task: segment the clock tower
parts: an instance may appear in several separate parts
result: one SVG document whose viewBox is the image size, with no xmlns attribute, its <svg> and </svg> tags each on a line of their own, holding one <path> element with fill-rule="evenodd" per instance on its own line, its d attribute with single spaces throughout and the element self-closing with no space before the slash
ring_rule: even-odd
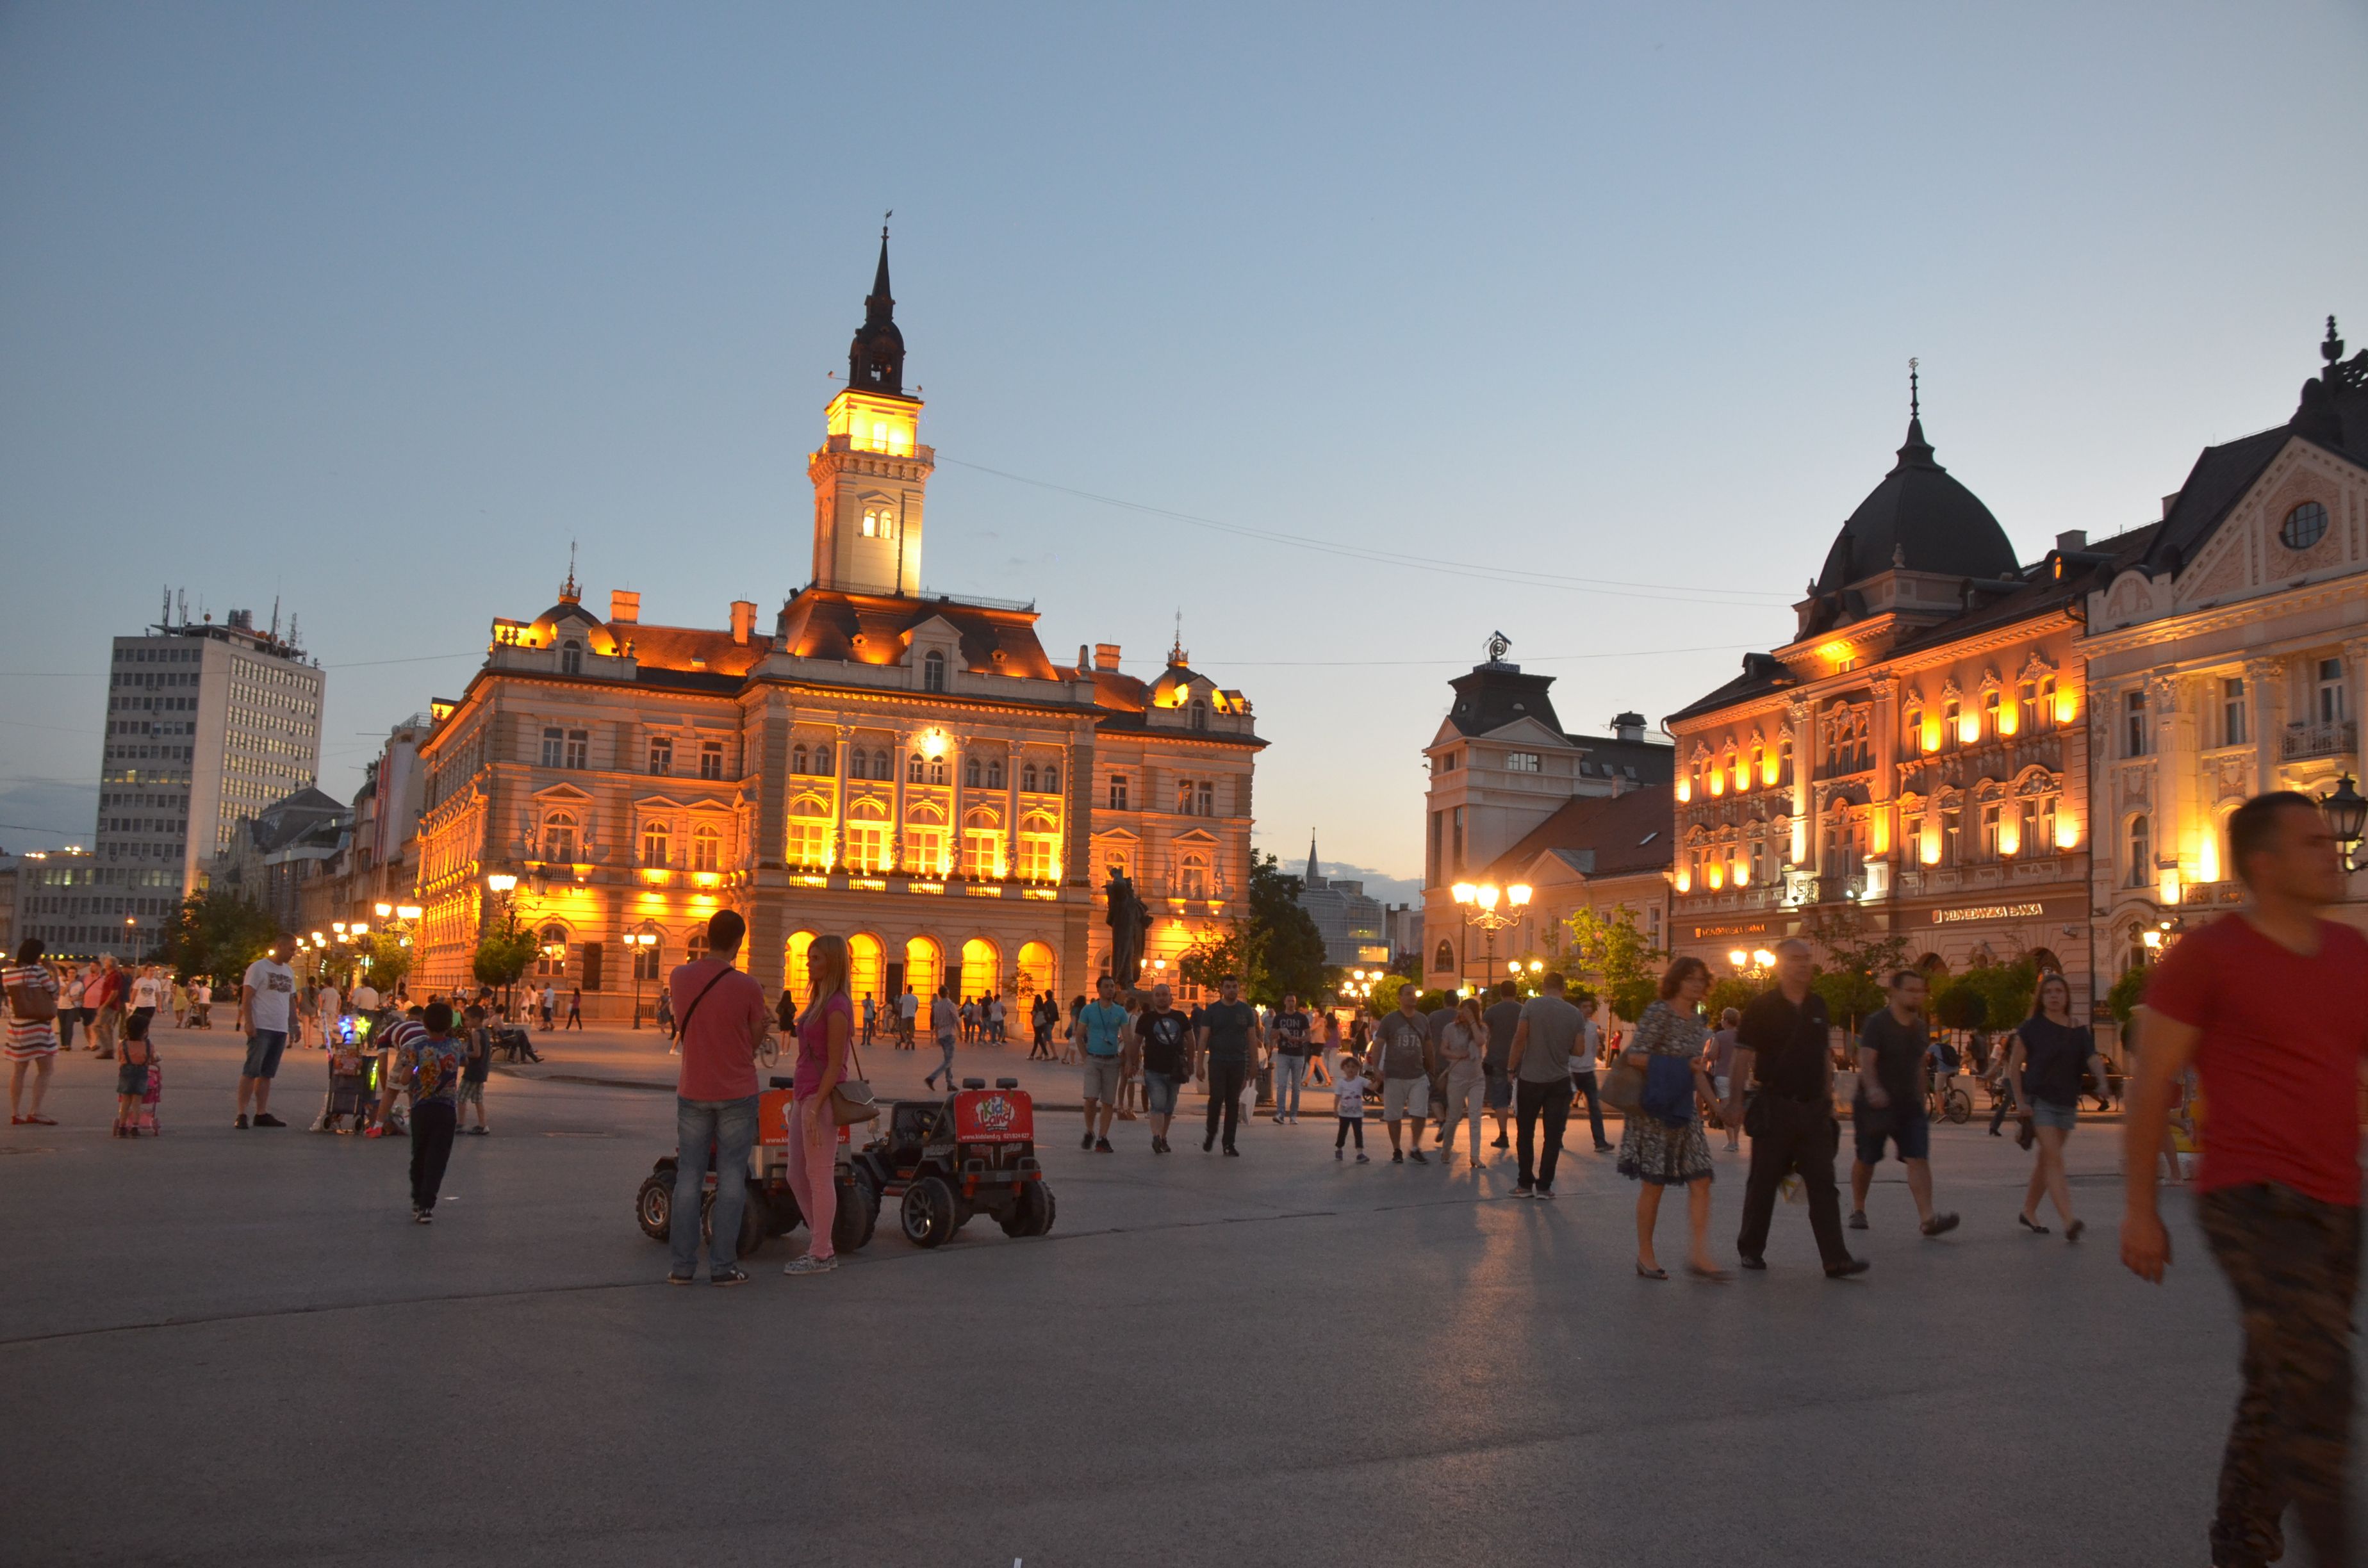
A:
<svg viewBox="0 0 2368 1568">
<path fill-rule="evenodd" d="M 825 447 L 810 454 L 809 473 L 815 497 L 813 570 L 814 585 L 847 592 L 913 597 L 919 593 L 925 490 L 935 462 L 931 449 L 917 443 L 917 420 L 923 403 L 903 392 L 905 344 L 894 318 L 885 227 L 865 317 L 850 345 L 848 385 L 828 404 Z"/>
</svg>

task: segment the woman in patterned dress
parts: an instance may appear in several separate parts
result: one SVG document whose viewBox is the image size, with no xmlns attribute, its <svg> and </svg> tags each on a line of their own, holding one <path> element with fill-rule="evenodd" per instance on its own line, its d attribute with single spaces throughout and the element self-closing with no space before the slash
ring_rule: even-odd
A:
<svg viewBox="0 0 2368 1568">
<path fill-rule="evenodd" d="M 10 1065 L 9 1093 L 12 1125 L 56 1126 L 41 1110 L 59 1043 L 54 1017 L 59 986 L 55 976 L 41 960 L 46 947 L 40 938 L 28 938 L 19 948 L 15 964 L 0 971 L 0 984 L 6 987 L 7 1012 L 5 1054 Z M 44 993 L 50 1001 L 50 1017 L 29 1017 L 20 1010 L 19 1001 L 35 1004 Z M 20 1114 L 28 1071 L 32 1078 L 29 1112 Z"/>
<path fill-rule="evenodd" d="M 1628 1112 L 1616 1165 L 1621 1173 L 1641 1183 L 1636 1212 L 1638 1275 L 1650 1279 L 1667 1279 L 1668 1274 L 1655 1260 L 1654 1233 L 1663 1191 L 1669 1185 L 1688 1187 L 1691 1244 L 1687 1271 L 1697 1278 L 1723 1281 L 1730 1277 L 1713 1265 L 1708 1248 L 1713 1164 L 1698 1108 L 1711 1100 L 1713 1089 L 1700 1064 L 1708 1028 L 1697 1014 L 1710 980 L 1706 965 L 1697 957 L 1677 959 L 1659 982 L 1660 999 L 1647 1007 L 1626 1045 L 1628 1063 L 1648 1072 L 1652 1057 L 1662 1056 L 1685 1060 L 1693 1077 L 1693 1115 L 1682 1125 L 1671 1127 L 1642 1110 Z"/>
</svg>

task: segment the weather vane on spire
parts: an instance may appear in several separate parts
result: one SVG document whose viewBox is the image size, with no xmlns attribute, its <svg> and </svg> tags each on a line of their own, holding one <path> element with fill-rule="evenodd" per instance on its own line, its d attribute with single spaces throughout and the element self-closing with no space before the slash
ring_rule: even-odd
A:
<svg viewBox="0 0 2368 1568">
<path fill-rule="evenodd" d="M 1499 630 L 1492 633 L 1486 645 L 1488 664 L 1503 663 L 1506 653 L 1509 651 L 1510 640 Z"/>
<path fill-rule="evenodd" d="M 580 595 L 575 573 L 577 548 L 576 541 L 571 540 L 569 568 L 561 595 L 563 601 L 575 602 Z"/>
<path fill-rule="evenodd" d="M 1911 419 L 1920 416 L 1919 401 L 1918 372 L 1919 360 L 1912 356 L 1908 362 L 1910 369 L 1911 392 Z"/>
<path fill-rule="evenodd" d="M 1175 633 L 1168 657 L 1170 666 L 1180 666 L 1189 664 L 1189 655 L 1181 641 L 1181 614 L 1179 607 L 1175 614 Z"/>
</svg>

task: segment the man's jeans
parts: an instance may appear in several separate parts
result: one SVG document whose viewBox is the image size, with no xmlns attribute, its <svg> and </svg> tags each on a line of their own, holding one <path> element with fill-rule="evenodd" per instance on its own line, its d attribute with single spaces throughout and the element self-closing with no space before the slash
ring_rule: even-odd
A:
<svg viewBox="0 0 2368 1568">
<path fill-rule="evenodd" d="M 1273 1080 L 1274 1115 L 1279 1118 L 1285 1117 L 1296 1118 L 1300 1109 L 1301 1092 L 1306 1077 L 1307 1058 L 1278 1051 L 1273 1058 Z"/>
<path fill-rule="evenodd" d="M 2282 1518 L 2291 1505 L 2319 1563 L 2353 1562 L 2349 1509 L 2350 1432 L 2353 1394 L 2352 1314 L 2362 1249 L 2361 1210 L 2326 1202 L 2280 1186 L 2259 1184 L 2220 1188 L 2197 1199 L 2196 1217 L 2237 1295 L 2244 1330 L 2243 1387 L 2225 1449 L 2215 1517 L 2209 1532 L 2213 1561 L 2231 1568 L 2255 1568 L 2280 1555 Z"/>
<path fill-rule="evenodd" d="M 1575 1091 L 1568 1078 L 1557 1083 L 1537 1083 L 1523 1079 L 1516 1081 L 1517 1151 L 1519 1165 L 1517 1187 L 1525 1192 L 1538 1187 L 1551 1190 L 1563 1144 L 1565 1126 Z M 1542 1154 L 1537 1148 L 1536 1136 L 1541 1116 L 1544 1123 L 1544 1142 Z"/>
<path fill-rule="evenodd" d="M 696 1272 L 704 1181 L 712 1159 L 718 1176 L 709 1247 L 711 1275 L 736 1262 L 736 1242 L 746 1203 L 749 1155 L 757 1133 L 758 1098 L 718 1101 L 692 1101 L 677 1097 L 677 1169 L 670 1223 L 673 1274 L 689 1276 Z"/>
<path fill-rule="evenodd" d="M 1598 1078 L 1596 1072 L 1589 1071 L 1573 1074 L 1575 1095 L 1585 1096 L 1594 1145 L 1600 1151 L 1607 1143 L 1603 1120 L 1600 1104 Z"/>
</svg>

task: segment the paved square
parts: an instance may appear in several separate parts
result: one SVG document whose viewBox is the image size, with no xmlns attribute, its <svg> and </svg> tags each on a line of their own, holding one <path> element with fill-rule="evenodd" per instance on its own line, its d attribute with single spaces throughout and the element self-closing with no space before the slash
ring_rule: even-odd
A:
<svg viewBox="0 0 2368 1568">
<path fill-rule="evenodd" d="M 1242 1160 L 1202 1156 L 1196 1135 L 1159 1160 L 1130 1123 L 1113 1156 L 1080 1153 L 1072 1117 L 1047 1113 L 1042 1148 L 1061 1207 L 1053 1237 L 1015 1243 L 983 1220 L 935 1255 L 882 1232 L 834 1276 L 783 1278 L 796 1238 L 769 1243 L 739 1290 L 664 1286 L 666 1254 L 633 1226 L 632 1193 L 671 1139 L 671 1100 L 648 1090 L 497 1074 L 488 1096 L 495 1133 L 461 1139 L 435 1226 L 409 1223 L 403 1144 L 306 1134 L 324 1077 L 319 1055 L 291 1053 L 277 1101 L 289 1131 L 233 1132 L 229 1038 L 166 1031 L 165 1137 L 127 1144 L 107 1138 L 111 1071 L 85 1055 L 60 1061 L 54 1129 L 14 1128 L 0 1150 L 11 1198 L 1 1223 L 0 1360 L 16 1436 L 6 1480 L 12 1562 L 1011 1564 L 1497 1563 L 2200 1563 L 2218 1445 L 2236 1387 L 2233 1311 L 2176 1198 L 2177 1269 L 2159 1291 L 2133 1281 L 2114 1261 L 2116 1129 L 2088 1127 L 2071 1142 L 2077 1199 L 2098 1229 L 2077 1247 L 2013 1226 L 2027 1158 L 1975 1124 L 1936 1139 L 1940 1195 L 1967 1223 L 1945 1242 L 1921 1241 L 1895 1166 L 1873 1196 L 1864 1280 L 1822 1278 L 1802 1210 L 1781 1206 L 1767 1273 L 1722 1286 L 1634 1278 L 1631 1186 L 1582 1151 L 1552 1205 L 1505 1201 L 1511 1171 L 1334 1164 L 1329 1117 L 1247 1130 Z M 650 1037 L 560 1042 L 547 1074 L 664 1081 L 663 1048 Z M 1713 1237 L 1730 1259 L 1742 1165 L 1722 1153 Z M 1683 1257 L 1682 1203 L 1664 1211 L 1662 1259 Z M 964 1055 L 965 1072 L 1009 1068 L 1018 1046 Z M 874 1053 L 873 1076 L 894 1084 L 914 1060 Z M 1053 1100 L 1070 1075 L 1035 1071 Z"/>
</svg>

